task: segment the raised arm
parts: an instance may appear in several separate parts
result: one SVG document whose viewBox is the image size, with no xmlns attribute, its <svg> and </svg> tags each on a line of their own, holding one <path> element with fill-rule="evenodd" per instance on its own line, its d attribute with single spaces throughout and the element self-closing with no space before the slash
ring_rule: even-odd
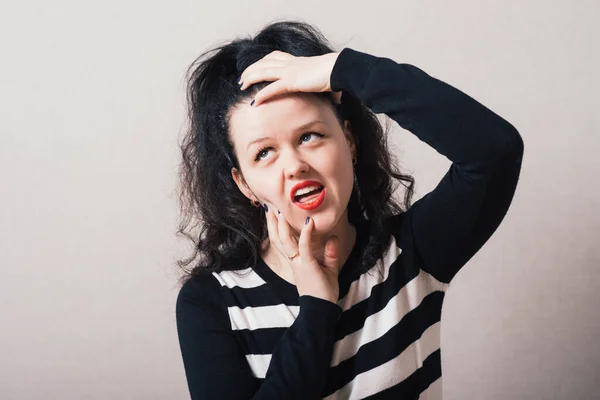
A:
<svg viewBox="0 0 600 400">
<path fill-rule="evenodd" d="M 410 246 L 423 269 L 441 281 L 448 283 L 465 263 L 482 247 L 502 221 L 514 196 L 520 172 L 524 147 L 521 136 L 511 124 L 463 92 L 429 75 L 413 65 L 398 63 L 388 58 L 378 57 L 345 47 L 338 56 L 330 77 L 332 90 L 348 92 L 376 113 L 384 113 L 440 153 L 452 161 L 452 165 L 435 189 L 413 204 L 408 211 L 396 218 L 398 236 L 404 246 Z"/>
<path fill-rule="evenodd" d="M 333 347 L 335 323 L 341 314 L 341 309 L 337 304 L 310 296 L 299 296 L 300 311 L 296 320 L 285 332 L 274 349 L 266 375 L 262 383 L 254 377 L 244 354 L 232 329 L 227 310 L 222 299 L 220 284 L 214 277 L 208 275 L 191 279 L 181 288 L 176 305 L 176 318 L 180 346 L 189 389 L 192 400 L 300 399 L 318 399 L 324 386 Z"/>
</svg>

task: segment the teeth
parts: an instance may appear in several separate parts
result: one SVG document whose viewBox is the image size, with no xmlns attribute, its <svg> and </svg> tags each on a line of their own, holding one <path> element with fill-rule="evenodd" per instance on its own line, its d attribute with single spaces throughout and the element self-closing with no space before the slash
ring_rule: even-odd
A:
<svg viewBox="0 0 600 400">
<path fill-rule="evenodd" d="M 317 189 L 321 186 L 317 185 L 315 186 L 311 186 L 299 189 L 295 194 L 294 196 L 298 196 L 309 192 Z"/>
</svg>

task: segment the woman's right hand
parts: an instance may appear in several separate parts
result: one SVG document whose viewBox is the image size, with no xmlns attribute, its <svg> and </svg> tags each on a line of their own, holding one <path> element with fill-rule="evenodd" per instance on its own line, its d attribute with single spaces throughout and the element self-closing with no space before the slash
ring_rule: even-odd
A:
<svg viewBox="0 0 600 400">
<path fill-rule="evenodd" d="M 339 239 L 334 235 L 326 241 L 323 264 L 320 264 L 314 256 L 314 251 L 312 241 L 312 234 L 314 227 L 314 222 L 312 218 L 303 227 L 298 240 L 294 237 L 290 226 L 281 213 L 277 215 L 277 211 L 270 209 L 266 212 L 267 225 L 270 244 L 281 254 L 283 259 L 291 266 L 296 287 L 300 296 L 308 295 L 337 303 L 339 295 L 338 277 L 340 270 L 338 255 Z M 292 256 L 299 251 L 299 255 L 290 260 L 288 256 Z"/>
</svg>

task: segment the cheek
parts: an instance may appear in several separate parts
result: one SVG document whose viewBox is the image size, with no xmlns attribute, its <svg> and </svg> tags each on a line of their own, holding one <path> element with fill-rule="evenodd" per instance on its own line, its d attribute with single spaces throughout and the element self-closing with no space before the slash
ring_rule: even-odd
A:
<svg viewBox="0 0 600 400">
<path fill-rule="evenodd" d="M 346 198 L 346 200 L 349 200 L 354 184 L 354 173 L 351 164 L 348 167 L 343 169 L 342 184 L 341 182 L 343 192 Z"/>
<path fill-rule="evenodd" d="M 276 205 L 280 203 L 281 201 L 280 197 L 281 189 L 278 182 L 275 178 L 270 176 L 266 174 L 264 174 L 253 179 L 253 188 L 255 194 L 262 203 L 266 202 L 269 204 Z"/>
<path fill-rule="evenodd" d="M 349 199 L 354 183 L 354 174 L 351 162 L 349 162 L 345 153 L 338 152 L 335 154 L 331 154 L 327 159 L 328 161 L 323 165 L 329 179 L 334 179 L 334 180 L 342 200 Z"/>
<path fill-rule="evenodd" d="M 339 184 L 342 191 L 343 195 L 349 199 L 354 185 L 354 172 L 352 163 L 349 158 L 349 154 L 344 153 L 339 155 L 337 162 L 338 168 L 337 166 L 338 174 Z"/>
</svg>

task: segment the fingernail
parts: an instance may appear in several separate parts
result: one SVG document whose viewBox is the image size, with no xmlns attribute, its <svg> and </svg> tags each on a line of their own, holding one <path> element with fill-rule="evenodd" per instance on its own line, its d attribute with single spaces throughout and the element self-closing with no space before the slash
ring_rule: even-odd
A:
<svg viewBox="0 0 600 400">
<path fill-rule="evenodd" d="M 307 217 L 305 223 L 305 225 L 307 225 L 310 219 L 310 217 Z"/>
<path fill-rule="evenodd" d="M 252 103 L 251 101 L 250 106 L 253 106 L 255 102 L 255 100 L 252 100 Z"/>
<path fill-rule="evenodd" d="M 264 207 L 265 211 L 268 212 L 268 207 L 266 203 L 265 202 Z"/>
</svg>

